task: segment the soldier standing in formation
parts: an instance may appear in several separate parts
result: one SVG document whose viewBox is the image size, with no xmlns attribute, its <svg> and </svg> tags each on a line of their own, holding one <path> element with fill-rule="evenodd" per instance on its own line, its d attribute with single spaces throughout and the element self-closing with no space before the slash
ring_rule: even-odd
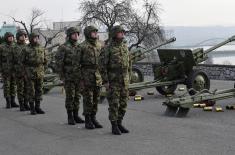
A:
<svg viewBox="0 0 235 155">
<path fill-rule="evenodd" d="M 100 89 L 102 82 L 98 64 L 99 55 L 100 55 L 101 46 L 98 41 L 97 28 L 93 26 L 87 26 L 84 30 L 85 40 L 81 45 L 74 58 L 75 67 L 76 66 L 81 66 L 81 80 L 80 84 L 83 89 L 82 93 L 83 97 L 83 105 L 84 111 L 83 115 L 85 116 L 85 128 L 87 129 L 102 128 L 102 125 L 97 121 L 96 116 L 100 94 Z"/>
<path fill-rule="evenodd" d="M 74 27 L 70 27 L 66 32 L 67 36 L 67 40 L 64 44 L 60 46 L 56 54 L 56 58 L 57 72 L 58 72 L 61 79 L 62 81 L 63 79 L 66 94 L 65 105 L 67 111 L 68 119 L 68 124 L 71 125 L 75 125 L 75 123 L 84 123 L 84 121 L 78 114 L 80 102 L 81 94 L 80 96 L 81 90 L 79 84 L 80 76 L 80 72 L 79 72 L 76 77 L 74 71 L 74 66 L 72 61 L 76 51 L 77 51 L 79 47 L 78 40 L 79 35 L 79 31 L 78 29 Z M 77 67 L 78 71 L 80 70 L 80 67 Z"/>
<path fill-rule="evenodd" d="M 4 38 L 5 42 L 0 46 L 0 72 L 2 73 L 3 81 L 4 96 L 6 100 L 6 108 L 10 108 L 19 107 L 15 102 L 16 90 L 16 85 L 15 76 L 13 70 L 13 59 L 14 41 L 14 36 L 12 33 L 8 32 L 6 32 L 4 36 Z"/>
<path fill-rule="evenodd" d="M 21 61 L 22 61 L 21 58 L 23 49 L 25 49 L 27 45 L 26 44 L 26 39 L 27 35 L 25 31 L 21 30 L 19 30 L 16 34 L 17 43 L 16 44 L 13 53 L 14 70 L 15 74 L 17 87 L 17 94 L 18 100 L 20 107 L 20 111 L 26 111 L 30 110 L 28 103 L 27 96 L 27 90 L 26 81 L 24 73 L 24 68 Z"/>
<path fill-rule="evenodd" d="M 39 43 L 39 35 L 32 33 L 29 37 L 30 44 L 28 46 L 22 53 L 22 62 L 24 66 L 26 78 L 27 80 L 27 91 L 30 107 L 31 115 L 39 114 L 43 114 L 45 113 L 40 107 L 40 103 L 42 99 L 43 89 L 44 68 L 47 63 L 47 61 L 44 48 L 41 47 Z"/>
<path fill-rule="evenodd" d="M 129 96 L 128 90 L 129 80 L 130 69 L 129 62 L 129 52 L 127 47 L 124 41 L 123 43 L 125 30 L 120 26 L 114 26 L 111 31 L 110 34 L 111 39 L 107 46 L 103 49 L 100 58 L 100 62 L 103 82 L 106 87 L 108 94 L 107 98 L 109 103 L 109 119 L 111 123 L 112 127 L 112 133 L 115 135 L 121 135 L 121 133 L 128 133 L 129 131 L 122 125 L 122 121 L 126 112 L 128 96 Z"/>
</svg>

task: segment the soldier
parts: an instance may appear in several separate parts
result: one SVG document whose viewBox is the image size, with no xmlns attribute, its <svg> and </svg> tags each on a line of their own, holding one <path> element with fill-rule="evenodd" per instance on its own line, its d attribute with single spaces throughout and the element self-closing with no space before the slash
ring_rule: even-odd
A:
<svg viewBox="0 0 235 155">
<path fill-rule="evenodd" d="M 80 49 L 76 54 L 74 58 L 74 62 L 76 66 L 81 66 L 81 84 L 83 87 L 82 96 L 83 94 L 83 105 L 84 111 L 83 115 L 85 116 L 85 128 L 87 129 L 102 128 L 102 125 L 96 120 L 96 116 L 100 94 L 100 89 L 102 82 L 102 81 L 98 65 L 98 59 L 100 54 L 101 46 L 98 41 L 98 37 L 97 33 L 98 29 L 93 26 L 87 26 L 84 30 L 85 40 L 81 45 Z"/>
<path fill-rule="evenodd" d="M 27 99 L 27 95 L 26 93 L 27 89 L 25 76 L 24 73 L 24 69 L 21 60 L 22 53 L 23 49 L 27 46 L 25 41 L 27 36 L 26 32 L 22 30 L 19 30 L 16 34 L 17 43 L 16 44 L 13 53 L 14 70 L 15 74 L 17 87 L 17 93 L 18 101 L 20 105 L 20 111 L 30 110 Z"/>
<path fill-rule="evenodd" d="M 67 36 L 67 40 L 64 44 L 60 46 L 56 54 L 56 67 L 58 74 L 59 72 L 60 78 L 64 81 L 65 93 L 66 91 L 65 107 L 67 111 L 68 119 L 68 124 L 71 125 L 75 125 L 75 123 L 84 123 L 84 121 L 78 114 L 80 103 L 80 97 L 81 99 L 79 82 L 80 78 L 79 79 L 80 75 L 75 76 L 74 72 L 73 59 L 75 52 L 79 47 L 78 40 L 79 35 L 79 31 L 78 29 L 74 27 L 70 27 L 66 32 Z"/>
<path fill-rule="evenodd" d="M 4 41 L 5 41 L 0 47 L 0 70 L 2 74 L 3 80 L 4 96 L 6 100 L 6 108 L 16 107 L 20 107 L 15 103 L 16 87 L 15 78 L 13 72 L 13 58 L 14 40 L 14 36 L 12 33 L 8 32 L 6 32 L 4 36 Z"/>
<path fill-rule="evenodd" d="M 30 44 L 28 46 L 22 53 L 22 62 L 24 66 L 26 78 L 27 80 L 27 91 L 30 107 L 31 115 L 39 114 L 43 114 L 45 113 L 40 107 L 40 103 L 42 99 L 43 90 L 43 86 L 44 68 L 47 63 L 47 61 L 44 48 L 41 47 L 39 43 L 39 35 L 35 34 L 36 33 L 31 33 L 29 37 Z"/>
<path fill-rule="evenodd" d="M 120 26 L 115 26 L 111 29 L 110 36 L 111 36 L 109 44 L 102 50 L 100 57 L 100 64 L 103 82 L 106 87 L 108 94 L 107 98 L 109 103 L 109 119 L 111 123 L 112 127 L 112 134 L 117 135 L 121 135 L 121 133 L 128 133 L 129 131 L 122 125 L 122 121 L 126 112 L 128 96 L 129 95 L 128 91 L 129 77 L 130 72 L 129 59 L 129 52 L 127 47 L 124 42 L 124 29 Z"/>
</svg>

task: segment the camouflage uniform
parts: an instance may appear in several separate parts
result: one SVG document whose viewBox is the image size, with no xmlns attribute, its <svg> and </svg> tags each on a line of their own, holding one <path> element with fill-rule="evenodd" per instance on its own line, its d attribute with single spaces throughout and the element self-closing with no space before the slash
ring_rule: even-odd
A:
<svg viewBox="0 0 235 155">
<path fill-rule="evenodd" d="M 26 76 L 27 80 L 27 92 L 30 106 L 31 114 L 34 115 L 37 113 L 40 114 L 44 114 L 44 112 L 40 107 L 40 101 L 42 100 L 43 88 L 43 87 L 44 68 L 47 63 L 47 61 L 44 48 L 42 48 L 39 44 L 34 42 L 33 40 L 35 37 L 39 37 L 36 33 L 31 33 L 29 39 L 30 37 L 30 43 L 27 48 L 24 49 L 22 53 L 22 62 L 24 66 Z"/>
<path fill-rule="evenodd" d="M 24 31 L 20 30 L 21 31 L 18 31 L 16 35 L 17 41 L 17 42 L 13 51 L 13 55 L 14 69 L 16 79 L 17 89 L 17 94 L 18 100 L 20 104 L 20 111 L 30 110 L 28 104 L 27 97 L 27 93 L 26 79 L 24 74 L 24 70 L 21 58 L 23 49 L 25 49 L 27 45 L 26 45 L 25 41 L 20 41 L 19 38 L 20 36 L 25 35 L 26 37 L 26 33 Z"/>
<path fill-rule="evenodd" d="M 126 112 L 128 96 L 129 95 L 128 91 L 129 79 L 130 68 L 129 63 L 129 52 L 127 47 L 123 41 L 124 40 L 119 40 L 115 38 L 116 34 L 125 30 L 120 26 L 115 26 L 111 31 L 112 40 L 110 42 L 102 51 L 100 58 L 101 69 L 102 73 L 103 83 L 108 83 L 109 85 L 107 98 L 109 103 L 109 119 L 114 127 L 114 128 L 118 125 L 118 129 L 119 127 L 120 131 L 125 133 L 129 131 L 125 129 L 127 131 L 121 130 L 125 128 L 121 125 L 121 122 Z"/>
<path fill-rule="evenodd" d="M 102 127 L 96 119 L 96 116 L 100 94 L 100 86 L 101 88 L 102 81 L 98 65 L 98 59 L 100 54 L 101 46 L 97 40 L 97 38 L 92 38 L 91 35 L 92 32 L 96 32 L 99 30 L 98 29 L 92 26 L 87 26 L 84 30 L 84 34 L 86 39 L 81 45 L 80 49 L 77 53 L 74 60 L 75 60 L 76 66 L 81 66 L 82 83 L 84 87 L 82 92 L 83 98 L 83 104 L 85 119 L 85 126 L 87 129 L 102 128 Z"/>
<path fill-rule="evenodd" d="M 72 27 L 67 30 L 67 35 L 68 39 L 64 44 L 59 47 L 55 57 L 56 61 L 56 69 L 59 74 L 61 79 L 64 81 L 64 86 L 66 94 L 65 105 L 68 115 L 68 124 L 73 125 L 76 123 L 84 123 L 84 122 L 78 115 L 79 108 L 81 95 L 80 94 L 80 86 L 79 84 L 80 76 L 79 74 L 75 76 L 74 71 L 73 58 L 75 54 L 75 51 L 77 51 L 79 47 L 79 45 L 76 40 L 72 40 L 71 37 L 72 34 L 77 33 L 79 34 L 79 30 L 73 27 Z M 72 116 L 70 118 L 70 115 L 74 115 Z"/>
<path fill-rule="evenodd" d="M 0 72 L 1 70 L 3 80 L 4 96 L 6 98 L 7 106 L 5 107 L 9 108 L 14 107 L 18 107 L 15 102 L 16 90 L 16 83 L 13 71 L 13 55 L 14 43 L 12 42 L 13 43 L 8 42 L 8 37 L 14 36 L 12 33 L 8 32 L 6 32 L 4 36 L 5 41 L 0 47 Z"/>
</svg>

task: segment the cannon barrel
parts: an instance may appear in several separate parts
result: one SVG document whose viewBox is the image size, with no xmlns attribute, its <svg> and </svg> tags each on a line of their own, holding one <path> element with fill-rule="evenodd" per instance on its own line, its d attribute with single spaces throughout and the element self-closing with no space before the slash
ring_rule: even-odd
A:
<svg viewBox="0 0 235 155">
<path fill-rule="evenodd" d="M 198 64 L 208 59 L 208 53 L 209 53 L 222 46 L 233 41 L 235 41 L 235 35 L 231 37 L 213 46 L 206 50 L 203 50 L 203 48 L 199 48 L 192 50 L 194 51 L 193 54 L 194 59 L 196 63 L 197 64 Z"/>
<path fill-rule="evenodd" d="M 146 53 L 148 53 L 155 49 L 156 49 L 162 46 L 173 42 L 177 40 L 176 39 L 174 36 L 173 38 L 171 38 L 165 41 L 160 44 L 154 46 L 150 48 L 143 51 L 136 55 L 133 55 L 131 58 L 131 60 L 135 59 L 136 57 L 140 57 Z"/>
<path fill-rule="evenodd" d="M 204 51 L 205 54 L 207 54 L 216 49 L 228 43 L 235 41 L 235 35 L 233 36 L 218 44 Z"/>
</svg>

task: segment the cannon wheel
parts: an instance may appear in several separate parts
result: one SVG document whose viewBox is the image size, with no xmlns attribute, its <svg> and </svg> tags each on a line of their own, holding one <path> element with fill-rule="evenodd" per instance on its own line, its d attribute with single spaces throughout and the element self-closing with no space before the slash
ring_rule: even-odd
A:
<svg viewBox="0 0 235 155">
<path fill-rule="evenodd" d="M 200 70 L 193 70 L 189 75 L 187 78 L 186 83 L 187 88 L 190 89 L 192 88 L 196 90 L 196 91 L 200 91 L 204 89 L 208 89 L 209 91 L 210 87 L 210 80 L 205 72 Z M 191 95 L 193 95 L 197 92 L 193 91 L 190 91 L 189 94 Z"/>
<path fill-rule="evenodd" d="M 186 108 L 180 107 L 176 115 L 178 117 L 186 117 L 190 109 L 188 108 Z"/>
<path fill-rule="evenodd" d="M 162 95 L 174 94 L 175 91 L 177 87 L 177 85 L 169 85 L 167 86 L 160 86 L 156 87 L 156 90 Z"/>
<path fill-rule="evenodd" d="M 142 73 L 139 69 L 135 68 L 132 68 L 131 80 L 130 83 L 136 83 L 143 82 L 144 81 L 144 77 Z"/>
<path fill-rule="evenodd" d="M 164 115 L 167 116 L 171 117 L 175 116 L 176 113 L 178 109 L 178 107 L 170 106 L 168 104 L 165 112 Z"/>
</svg>

